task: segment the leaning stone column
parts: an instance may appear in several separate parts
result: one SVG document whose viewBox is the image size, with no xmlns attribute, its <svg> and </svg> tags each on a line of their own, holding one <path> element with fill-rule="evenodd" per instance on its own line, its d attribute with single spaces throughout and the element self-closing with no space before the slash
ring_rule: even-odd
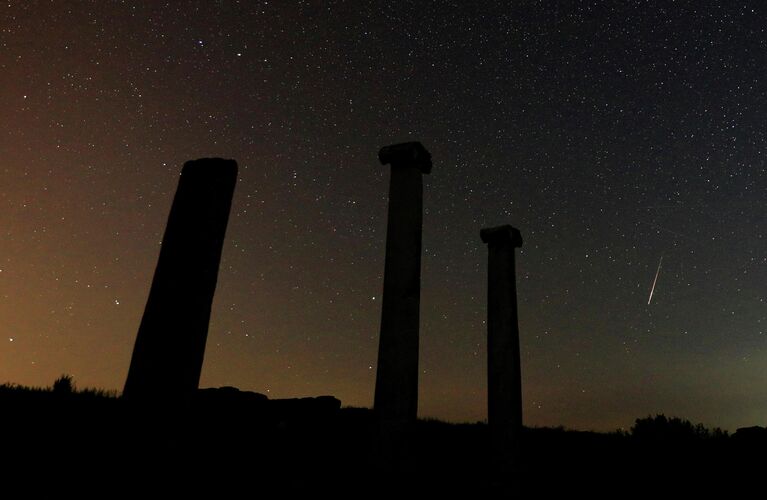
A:
<svg viewBox="0 0 767 500">
<path fill-rule="evenodd" d="M 224 239 L 237 173 L 236 161 L 217 158 L 206 158 L 186 162 L 182 171 L 163 239 L 158 262 L 142 320 L 138 332 L 124 392 L 126 398 L 138 400 L 177 400 L 191 394 L 197 389 L 201 372 L 212 304 Z"/>
<path fill-rule="evenodd" d="M 422 176 L 431 172 L 431 154 L 418 141 L 388 146 L 381 149 L 378 156 L 381 164 L 391 164 L 391 170 L 382 311 L 374 405 L 375 413 L 384 433 L 406 427 L 415 422 L 417 415 L 418 383 L 420 282 L 422 227 L 423 189 Z"/>
<path fill-rule="evenodd" d="M 522 239 L 519 230 L 508 225 L 480 230 L 481 240 L 488 245 L 489 254 L 488 263 L 487 347 L 488 355 L 488 423 L 492 456 L 490 483 L 493 487 L 508 491 L 519 491 L 520 446 L 522 426 L 521 372 L 515 270 L 515 248 L 521 247 Z"/>
</svg>

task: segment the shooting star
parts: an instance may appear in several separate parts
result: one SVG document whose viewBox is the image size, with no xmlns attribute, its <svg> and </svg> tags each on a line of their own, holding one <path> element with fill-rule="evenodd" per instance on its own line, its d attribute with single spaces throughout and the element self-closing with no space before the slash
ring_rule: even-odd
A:
<svg viewBox="0 0 767 500">
<path fill-rule="evenodd" d="M 647 304 L 650 305 L 652 300 L 657 281 L 661 267 L 662 263 L 663 256 L 661 256 L 660 259 L 656 272 L 651 289 L 649 297 Z"/>
</svg>

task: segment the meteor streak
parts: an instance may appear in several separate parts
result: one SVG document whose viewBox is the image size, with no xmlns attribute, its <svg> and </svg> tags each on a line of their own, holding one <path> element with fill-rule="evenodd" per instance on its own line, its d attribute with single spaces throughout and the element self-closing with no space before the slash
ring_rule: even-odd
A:
<svg viewBox="0 0 767 500">
<path fill-rule="evenodd" d="M 653 295 L 656 285 L 659 274 L 661 268 L 663 256 L 661 256 L 660 259 L 656 272 L 651 289 L 649 297 L 647 304 L 650 305 L 652 300 Z"/>
</svg>

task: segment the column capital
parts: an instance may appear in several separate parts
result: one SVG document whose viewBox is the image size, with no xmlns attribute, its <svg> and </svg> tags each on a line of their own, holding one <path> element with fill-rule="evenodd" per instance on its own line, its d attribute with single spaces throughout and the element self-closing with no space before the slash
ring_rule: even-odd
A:
<svg viewBox="0 0 767 500">
<path fill-rule="evenodd" d="M 483 242 L 489 245 L 507 243 L 511 243 L 514 248 L 521 247 L 523 242 L 520 231 L 510 225 L 504 225 L 495 227 L 481 229 L 480 236 Z"/>
<path fill-rule="evenodd" d="M 390 164 L 393 166 L 414 166 L 419 168 L 423 174 L 429 174 L 432 168 L 431 155 L 420 142 L 409 142 L 386 146 L 380 149 L 378 156 L 381 164 Z"/>
</svg>

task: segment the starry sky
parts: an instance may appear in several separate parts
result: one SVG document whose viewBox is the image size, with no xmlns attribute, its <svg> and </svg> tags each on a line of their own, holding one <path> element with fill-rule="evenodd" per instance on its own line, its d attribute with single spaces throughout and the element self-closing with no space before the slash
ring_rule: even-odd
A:
<svg viewBox="0 0 767 500">
<path fill-rule="evenodd" d="M 122 390 L 181 166 L 188 159 L 215 155 L 236 159 L 241 167 L 217 287 L 201 386 L 231 385 L 281 398 L 333 393 L 347 405 L 372 406 L 379 329 L 389 171 L 376 160 L 380 146 L 418 139 L 432 152 L 434 168 L 425 178 L 419 415 L 460 422 L 486 418 L 486 249 L 478 235 L 481 227 L 510 223 L 519 228 L 526 242 L 517 256 L 525 424 L 604 430 L 630 427 L 635 418 L 659 412 L 733 430 L 767 421 L 767 328 L 764 196 L 767 36 L 762 2 L 451 2 L 361 1 L 188 1 L 182 2 L 10 1 L 0 7 L 0 382 L 48 386 L 61 373 L 72 373 L 78 386 Z M 662 263 L 651 304 L 647 300 L 661 257 Z"/>
</svg>

